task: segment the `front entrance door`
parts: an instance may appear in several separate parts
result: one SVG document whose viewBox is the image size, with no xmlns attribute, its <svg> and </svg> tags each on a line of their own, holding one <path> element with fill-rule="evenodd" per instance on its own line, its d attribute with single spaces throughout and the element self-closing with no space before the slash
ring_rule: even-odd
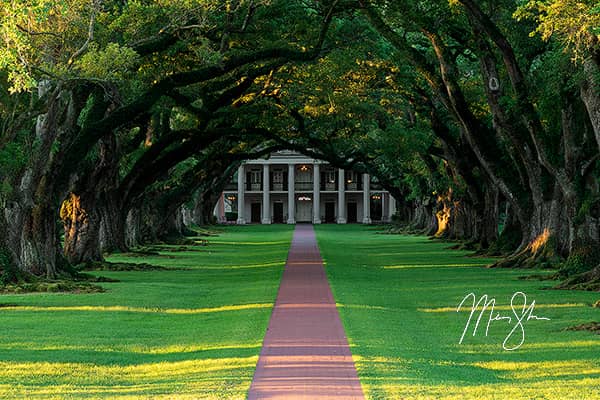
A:
<svg viewBox="0 0 600 400">
<path fill-rule="evenodd" d="M 274 202 L 273 205 L 273 222 L 276 223 L 282 223 L 284 222 L 283 211 L 283 203 L 281 202 Z"/>
<path fill-rule="evenodd" d="M 356 223 L 357 221 L 357 203 L 355 202 L 351 202 L 347 203 L 347 222 L 350 223 Z"/>
<path fill-rule="evenodd" d="M 261 221 L 261 203 L 251 203 L 251 223 L 260 223 Z"/>
<path fill-rule="evenodd" d="M 326 202 L 325 205 L 325 222 L 328 223 L 335 223 L 335 202 Z"/>
<path fill-rule="evenodd" d="M 382 219 L 382 199 L 381 195 L 372 195 L 370 201 L 370 211 L 371 219 L 374 221 L 381 221 Z"/>
<path fill-rule="evenodd" d="M 301 196 L 296 203 L 296 222 L 312 222 L 312 202 L 309 198 L 305 196 Z"/>
</svg>

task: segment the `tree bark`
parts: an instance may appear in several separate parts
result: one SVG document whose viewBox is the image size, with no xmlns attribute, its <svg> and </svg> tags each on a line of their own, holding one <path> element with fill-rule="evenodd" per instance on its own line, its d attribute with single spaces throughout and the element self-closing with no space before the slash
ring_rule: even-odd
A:
<svg viewBox="0 0 600 400">
<path fill-rule="evenodd" d="M 82 197 L 75 194 L 71 193 L 61 206 L 60 215 L 63 222 L 64 230 L 64 254 L 66 258 L 71 264 L 75 265 L 87 262 L 98 261 L 102 261 L 103 259 L 100 247 L 100 216 L 95 203 L 95 195 L 93 194 Z"/>
<path fill-rule="evenodd" d="M 583 66 L 584 73 L 580 91 L 582 99 L 586 107 L 595 135 L 596 141 L 600 150 L 600 67 L 594 59 L 590 57 L 584 61 Z"/>
</svg>

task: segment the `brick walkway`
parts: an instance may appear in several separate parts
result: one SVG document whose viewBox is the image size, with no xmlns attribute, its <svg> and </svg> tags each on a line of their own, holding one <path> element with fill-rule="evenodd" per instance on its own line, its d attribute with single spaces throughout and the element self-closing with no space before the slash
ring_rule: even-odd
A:
<svg viewBox="0 0 600 400">
<path fill-rule="evenodd" d="M 312 225 L 304 225 L 298 224 L 296 228 L 278 294 L 248 397 L 249 400 L 260 399 L 336 399 L 364 399 L 344 330 L 339 317 L 323 266 Z"/>
</svg>

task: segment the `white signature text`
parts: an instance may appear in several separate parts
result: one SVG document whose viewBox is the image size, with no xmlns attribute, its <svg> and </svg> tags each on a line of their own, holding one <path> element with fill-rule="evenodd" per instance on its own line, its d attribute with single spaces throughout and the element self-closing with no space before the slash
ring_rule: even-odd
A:
<svg viewBox="0 0 600 400">
<path fill-rule="evenodd" d="M 472 323 L 474 315 L 478 312 L 479 313 L 474 323 L 472 336 L 475 336 L 484 315 L 488 311 L 487 321 L 485 329 L 485 336 L 488 336 L 490 325 L 495 321 L 505 321 L 512 328 L 504 340 L 502 344 L 503 349 L 510 351 L 515 350 L 521 347 L 525 340 L 525 330 L 524 323 L 531 320 L 550 320 L 550 318 L 534 316 L 535 300 L 527 305 L 527 297 L 525 293 L 518 291 L 513 294 L 510 301 L 510 310 L 513 315 L 503 315 L 499 312 L 495 311 L 496 302 L 496 298 L 489 298 L 486 293 L 478 299 L 476 295 L 472 292 L 466 295 L 457 307 L 458 313 L 464 305 L 467 310 L 470 306 L 470 313 L 459 341 L 459 345 L 463 343 L 464 338 Z"/>
</svg>

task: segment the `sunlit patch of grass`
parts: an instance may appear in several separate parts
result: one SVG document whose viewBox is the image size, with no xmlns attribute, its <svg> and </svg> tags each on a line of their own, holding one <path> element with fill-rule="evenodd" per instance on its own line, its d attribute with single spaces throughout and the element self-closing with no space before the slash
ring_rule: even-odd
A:
<svg viewBox="0 0 600 400">
<path fill-rule="evenodd" d="M 127 352 L 139 354 L 173 354 L 184 353 L 207 352 L 225 350 L 259 349 L 263 346 L 261 342 L 240 344 L 225 344 L 210 345 L 186 344 L 163 346 L 144 346 L 115 344 L 111 346 L 96 346 L 92 347 L 80 345 L 59 344 L 49 345 L 43 345 L 33 342 L 14 342 L 0 345 L 0 350 L 19 350 L 42 351 L 85 351 L 108 352 Z"/>
<path fill-rule="evenodd" d="M 92 381 L 105 383 L 110 380 L 129 381 L 135 384 L 179 376 L 193 379 L 195 375 L 205 372 L 211 372 L 242 368 L 255 365 L 257 356 L 242 358 L 228 358 L 193 360 L 174 362 L 163 362 L 125 366 L 115 365 L 98 365 L 91 363 L 65 363 L 43 362 L 20 363 L 0 362 L 0 379 L 5 381 L 12 380 L 21 380 L 34 375 L 43 379 L 51 379 L 67 375 L 71 377 L 73 384 L 88 384 L 91 376 Z"/>
<path fill-rule="evenodd" d="M 434 400 L 493 399 L 502 400 L 506 399 L 517 400 L 543 399 L 548 400 L 596 400 L 600 397 L 599 380 L 586 378 L 553 383 L 539 382 L 530 383 L 526 386 L 516 386 L 511 383 L 499 383 L 495 384 L 466 386 L 460 385 L 428 385 L 409 383 L 404 383 L 400 380 L 392 383 L 385 383 L 369 386 L 365 390 L 367 398 L 374 399 L 398 400 L 403 399 Z"/>
<path fill-rule="evenodd" d="M 472 267 L 478 265 L 486 265 L 481 263 L 461 263 L 459 264 L 413 264 L 399 265 L 383 266 L 383 269 L 399 269 L 422 268 L 430 268 L 449 267 L 453 268 L 460 267 Z"/>
<path fill-rule="evenodd" d="M 538 379 L 544 377 L 554 377 L 574 375 L 596 375 L 600 383 L 600 365 L 594 361 L 584 360 L 571 360 L 532 362 L 504 361 L 494 360 L 496 361 L 480 362 L 473 363 L 473 365 L 483 368 L 495 371 L 501 371 L 504 377 L 519 379 Z"/>
<path fill-rule="evenodd" d="M 0 304 L 9 304 L 0 310 L 0 398 L 5 399 L 244 399 L 249 388 L 289 248 L 293 227 L 285 225 L 271 226 L 226 227 L 217 238 L 210 237 L 208 246 L 186 246 L 186 251 L 173 251 L 141 257 L 119 254 L 108 257 L 111 262 L 145 263 L 169 268 L 165 270 L 130 271 L 94 271 L 99 275 L 114 278 L 119 282 L 102 283 L 108 292 L 88 294 L 41 294 L 0 296 Z"/>
<path fill-rule="evenodd" d="M 242 242 L 224 241 L 214 240 L 210 243 L 229 245 L 237 246 L 238 245 L 262 246 L 273 245 L 277 245 L 288 244 L 288 242 L 286 241 L 252 241 Z"/>
<path fill-rule="evenodd" d="M 374 306 L 359 304 L 346 304 L 336 303 L 336 307 L 339 308 L 351 308 L 367 310 L 389 310 L 388 308 L 379 306 Z"/>
<path fill-rule="evenodd" d="M 46 307 L 32 306 L 11 306 L 3 307 L 0 311 L 39 311 L 44 312 L 67 311 L 86 311 L 109 312 L 124 312 L 147 313 L 176 314 L 198 314 L 244 310 L 266 308 L 271 308 L 274 303 L 262 303 L 258 304 L 251 304 L 229 305 L 216 307 L 189 309 L 173 309 L 151 308 L 147 308 L 120 306 L 50 306 Z"/>
<path fill-rule="evenodd" d="M 535 309 L 559 308 L 584 307 L 587 305 L 583 303 L 557 303 L 553 304 L 551 303 L 537 304 L 536 302 Z M 430 313 L 434 313 L 457 312 L 457 307 L 440 307 L 436 308 L 419 308 L 418 310 L 422 312 Z M 494 308 L 495 311 L 508 311 L 512 310 L 511 306 L 507 305 L 495 305 Z M 466 303 L 458 310 L 461 312 L 471 312 L 472 308 Z M 484 306 L 478 306 L 472 309 L 476 310 L 474 311 L 479 311 L 483 310 Z M 515 310 L 519 312 L 519 306 L 515 303 Z M 485 310 L 490 310 L 492 306 L 487 306 Z"/>
<path fill-rule="evenodd" d="M 227 269 L 241 269 L 262 268 L 266 268 L 283 267 L 286 263 L 282 261 L 283 262 L 273 262 L 257 264 L 239 265 L 232 265 L 227 267 Z M 204 267 L 201 269 L 222 269 L 223 267 L 218 266 L 216 267 Z"/>
<path fill-rule="evenodd" d="M 567 351 L 574 351 L 580 349 L 595 352 L 594 348 L 600 347 L 600 341 L 593 338 L 590 340 L 568 340 L 555 342 L 549 341 L 535 343 L 525 342 L 519 350 L 520 355 L 530 352 L 535 354 L 536 353 L 547 351 L 552 351 L 552 352 L 560 350 Z M 476 345 L 463 344 L 459 345 L 455 345 L 454 351 L 465 354 L 497 354 L 497 345 L 488 345 L 478 344 Z"/>
<path fill-rule="evenodd" d="M 430 241 L 422 237 L 394 235 L 378 235 L 367 227 L 354 225 L 342 226 L 323 225 L 316 227 L 320 250 L 327 264 L 326 271 L 351 348 L 361 383 L 368 399 L 445 399 L 468 400 L 509 399 L 600 400 L 600 336 L 587 332 L 563 331 L 569 326 L 600 319 L 600 309 L 588 306 L 598 300 L 598 294 L 589 292 L 544 290 L 553 285 L 552 281 L 522 280 L 523 270 L 482 268 L 492 260 L 468 257 L 466 251 L 448 251 L 446 243 Z M 476 337 L 469 335 L 462 344 L 458 343 L 471 307 L 463 307 L 464 312 L 456 313 L 457 306 L 468 293 L 485 294 L 496 299 L 495 311 L 511 317 L 510 299 L 517 290 L 526 293 L 528 304 L 535 300 L 535 315 L 551 319 L 525 322 L 525 342 L 518 350 L 504 351 L 501 344 L 511 329 L 506 321 L 494 322 L 486 338 L 483 319 Z"/>
</svg>

